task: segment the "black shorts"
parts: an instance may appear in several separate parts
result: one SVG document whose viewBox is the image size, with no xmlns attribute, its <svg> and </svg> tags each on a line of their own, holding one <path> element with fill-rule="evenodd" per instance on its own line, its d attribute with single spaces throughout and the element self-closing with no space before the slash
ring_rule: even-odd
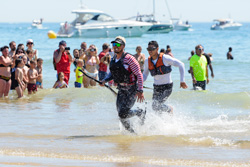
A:
<svg viewBox="0 0 250 167">
<path fill-rule="evenodd" d="M 170 110 L 171 110 L 169 106 L 165 105 L 164 103 L 168 98 L 171 94 L 172 93 L 173 83 L 169 83 L 171 84 L 158 85 L 154 85 L 153 101 L 152 108 L 153 106 L 153 110 L 158 111 L 165 111 L 170 112 Z"/>
<path fill-rule="evenodd" d="M 198 90 L 197 89 L 196 87 L 200 87 L 203 89 L 201 90 L 206 90 L 206 80 L 204 81 L 197 81 L 196 84 L 193 84 L 194 90 Z"/>
</svg>

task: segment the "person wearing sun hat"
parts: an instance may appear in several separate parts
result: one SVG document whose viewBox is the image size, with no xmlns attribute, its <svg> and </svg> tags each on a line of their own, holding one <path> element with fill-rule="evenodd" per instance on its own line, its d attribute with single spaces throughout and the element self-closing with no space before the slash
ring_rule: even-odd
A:
<svg viewBox="0 0 250 167">
<path fill-rule="evenodd" d="M 38 50 L 33 48 L 34 47 L 34 43 L 32 39 L 28 39 L 26 43 L 27 48 L 26 53 L 27 51 L 33 53 L 32 58 L 31 59 L 36 61 L 38 58 Z M 29 59 L 28 61 L 30 61 Z"/>
<path fill-rule="evenodd" d="M 140 68 L 140 66 L 136 59 L 130 54 L 124 51 L 126 43 L 125 38 L 121 36 L 117 36 L 114 41 L 111 42 L 114 50 L 115 54 L 110 63 L 110 73 L 101 81 L 103 86 L 105 82 L 113 80 L 118 86 L 118 93 L 116 103 L 118 114 L 121 122 L 125 128 L 127 130 L 133 133 L 134 131 L 130 123 L 129 118 L 134 116 L 138 116 L 141 120 L 142 125 L 144 122 L 146 112 L 141 109 L 131 110 L 136 101 L 143 102 L 144 98 L 143 89 L 143 77 Z"/>
</svg>

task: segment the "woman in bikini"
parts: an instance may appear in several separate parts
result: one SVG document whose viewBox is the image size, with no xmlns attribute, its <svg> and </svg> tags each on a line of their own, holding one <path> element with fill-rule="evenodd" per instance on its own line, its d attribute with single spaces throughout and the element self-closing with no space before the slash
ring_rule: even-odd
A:
<svg viewBox="0 0 250 167">
<path fill-rule="evenodd" d="M 4 97 L 6 97 L 8 96 L 11 85 L 11 68 L 13 64 L 12 60 L 10 59 L 8 55 L 9 55 L 9 47 L 7 46 L 5 46 L 1 48 L 2 56 L 0 56 L 0 99 L 4 94 Z"/>
<path fill-rule="evenodd" d="M 141 54 L 142 49 L 141 46 L 137 46 L 136 49 L 136 54 L 134 56 L 138 62 L 140 66 L 141 71 L 143 74 L 144 68 L 145 56 L 142 52 Z"/>
<path fill-rule="evenodd" d="M 85 63 L 86 67 L 85 72 L 90 76 L 96 79 L 98 79 L 98 73 L 97 64 L 98 66 L 100 62 L 97 54 L 97 50 L 96 46 L 92 44 L 91 46 L 90 44 L 88 51 L 87 49 L 87 54 L 83 59 L 85 60 L 86 64 Z M 85 76 L 83 78 L 83 83 L 85 88 L 86 88 L 90 85 L 92 86 L 96 86 L 96 82 L 92 80 Z"/>
</svg>

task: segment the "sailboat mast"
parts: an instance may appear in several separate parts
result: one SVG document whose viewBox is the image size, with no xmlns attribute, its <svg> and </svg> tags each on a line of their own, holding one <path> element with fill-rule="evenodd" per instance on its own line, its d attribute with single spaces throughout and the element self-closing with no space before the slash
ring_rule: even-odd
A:
<svg viewBox="0 0 250 167">
<path fill-rule="evenodd" d="M 153 0 L 153 18 L 155 21 L 155 0 Z"/>
<path fill-rule="evenodd" d="M 170 19 L 172 19 L 171 11 L 170 10 L 167 0 L 165 0 L 166 5 L 170 16 Z"/>
</svg>

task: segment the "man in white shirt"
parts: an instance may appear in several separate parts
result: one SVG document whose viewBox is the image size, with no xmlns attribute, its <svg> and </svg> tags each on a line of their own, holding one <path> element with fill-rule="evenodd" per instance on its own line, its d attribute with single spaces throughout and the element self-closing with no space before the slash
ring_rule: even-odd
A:
<svg viewBox="0 0 250 167">
<path fill-rule="evenodd" d="M 177 60 L 177 59 L 165 54 L 160 54 L 158 53 L 159 47 L 157 41 L 151 41 L 148 43 L 148 47 L 147 49 L 149 54 L 149 58 L 145 60 L 144 66 L 143 81 L 145 81 L 146 80 L 149 73 L 154 77 L 154 87 L 153 98 L 153 102 L 152 106 L 155 111 L 159 113 L 163 112 L 167 112 L 172 113 L 173 108 L 170 106 L 164 104 L 164 103 L 171 94 L 172 92 L 173 83 L 171 77 L 171 71 L 172 71 L 171 67 L 172 65 L 178 67 L 179 67 L 180 75 L 180 88 L 186 89 L 188 87 L 184 80 L 184 76 L 185 70 L 184 65 L 181 61 Z"/>
</svg>

